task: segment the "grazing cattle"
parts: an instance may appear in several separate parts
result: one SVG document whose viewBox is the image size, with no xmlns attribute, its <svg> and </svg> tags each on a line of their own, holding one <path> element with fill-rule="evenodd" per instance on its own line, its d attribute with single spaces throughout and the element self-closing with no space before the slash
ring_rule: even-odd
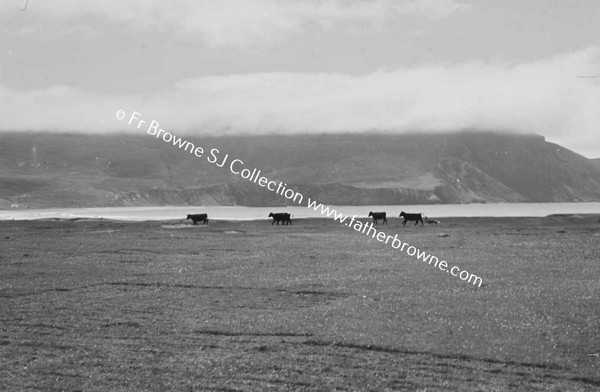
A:
<svg viewBox="0 0 600 392">
<path fill-rule="evenodd" d="M 193 223 L 193 225 L 197 225 L 197 222 L 202 221 L 203 221 L 203 224 L 207 224 L 208 222 L 208 217 L 206 213 L 202 214 L 188 214 L 186 220 L 189 219 L 191 219 Z"/>
<path fill-rule="evenodd" d="M 270 213 L 268 217 L 272 217 L 273 219 L 272 225 L 276 223 L 276 221 L 278 226 L 281 221 L 283 226 L 288 224 L 292 225 L 291 215 L 288 213 Z"/>
<path fill-rule="evenodd" d="M 404 218 L 402 225 L 405 226 L 407 221 L 415 221 L 415 225 L 417 225 L 419 221 L 423 224 L 422 214 L 420 213 L 410 213 L 400 212 L 402 213 L 398 216 Z"/>
<path fill-rule="evenodd" d="M 378 220 L 383 220 L 383 223 L 387 225 L 386 212 L 369 212 L 369 217 L 373 217 L 374 222 L 376 225 Z"/>
</svg>

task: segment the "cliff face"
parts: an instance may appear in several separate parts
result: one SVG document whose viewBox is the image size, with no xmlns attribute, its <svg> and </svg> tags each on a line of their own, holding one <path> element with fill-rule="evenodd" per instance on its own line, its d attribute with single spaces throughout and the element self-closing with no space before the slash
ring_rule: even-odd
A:
<svg viewBox="0 0 600 392">
<path fill-rule="evenodd" d="M 500 202 L 600 201 L 600 164 L 534 135 L 523 136 L 488 133 L 457 133 L 440 135 L 382 135 L 245 136 L 213 138 L 187 138 L 207 151 L 217 148 L 232 159 L 239 157 L 247 168 L 259 168 L 268 179 L 285 182 L 290 187 L 306 196 L 324 203 L 343 205 Z M 74 207 L 148 205 L 228 205 L 273 206 L 286 204 L 286 199 L 232 173 L 227 166 L 220 168 L 164 142 L 144 134 L 136 136 L 113 135 L 107 136 L 25 133 L 1 133 L 0 138 L 0 208 L 36 207 Z"/>
</svg>

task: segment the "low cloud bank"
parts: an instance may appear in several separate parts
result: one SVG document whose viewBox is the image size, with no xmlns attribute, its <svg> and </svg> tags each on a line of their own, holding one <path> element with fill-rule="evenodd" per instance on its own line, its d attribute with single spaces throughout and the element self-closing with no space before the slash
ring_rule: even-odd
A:
<svg viewBox="0 0 600 392">
<path fill-rule="evenodd" d="M 96 133 L 129 132 L 114 116 L 116 109 L 142 112 L 145 118 L 158 120 L 162 127 L 187 135 L 276 134 L 365 132 L 413 133 L 418 132 L 450 132 L 466 129 L 474 130 L 537 133 L 587 156 L 600 156 L 600 142 L 597 135 L 600 125 L 600 78 L 580 77 L 600 75 L 600 48 L 589 48 L 582 51 L 520 64 L 496 64 L 488 62 L 470 62 L 441 65 L 424 65 L 412 68 L 384 69 L 366 75 L 273 73 L 208 76 L 180 81 L 169 90 L 153 94 L 134 94 L 123 96 L 107 96 L 80 90 L 67 86 L 57 86 L 41 90 L 19 90 L 0 85 L 0 112 L 3 130 L 30 131 L 63 131 Z"/>
</svg>

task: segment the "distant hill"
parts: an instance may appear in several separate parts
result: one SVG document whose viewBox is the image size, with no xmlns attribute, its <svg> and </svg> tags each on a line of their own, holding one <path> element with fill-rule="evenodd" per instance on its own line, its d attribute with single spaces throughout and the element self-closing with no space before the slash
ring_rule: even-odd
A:
<svg viewBox="0 0 600 392">
<path fill-rule="evenodd" d="M 225 155 L 243 160 L 246 168 L 258 168 L 269 179 L 281 181 L 306 196 L 324 203 L 342 205 L 450 203 L 600 201 L 600 164 L 534 135 L 525 136 L 467 132 L 441 135 L 361 135 L 239 136 L 186 139 L 207 150 L 217 148 Z M 220 168 L 149 135 L 113 135 L 109 136 L 35 133 L 0 133 L 0 208 L 84 207 L 146 205 L 229 205 L 270 206 L 285 205 L 288 200 L 231 173 L 227 166 Z"/>
</svg>

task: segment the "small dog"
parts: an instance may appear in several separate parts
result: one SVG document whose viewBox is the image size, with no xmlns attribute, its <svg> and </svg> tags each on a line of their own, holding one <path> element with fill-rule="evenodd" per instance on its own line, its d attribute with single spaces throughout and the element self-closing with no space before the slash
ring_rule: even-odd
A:
<svg viewBox="0 0 600 392">
<path fill-rule="evenodd" d="M 427 218 L 425 219 L 426 223 L 431 224 L 433 224 L 437 225 L 441 222 L 440 221 L 432 219 Z"/>
</svg>

